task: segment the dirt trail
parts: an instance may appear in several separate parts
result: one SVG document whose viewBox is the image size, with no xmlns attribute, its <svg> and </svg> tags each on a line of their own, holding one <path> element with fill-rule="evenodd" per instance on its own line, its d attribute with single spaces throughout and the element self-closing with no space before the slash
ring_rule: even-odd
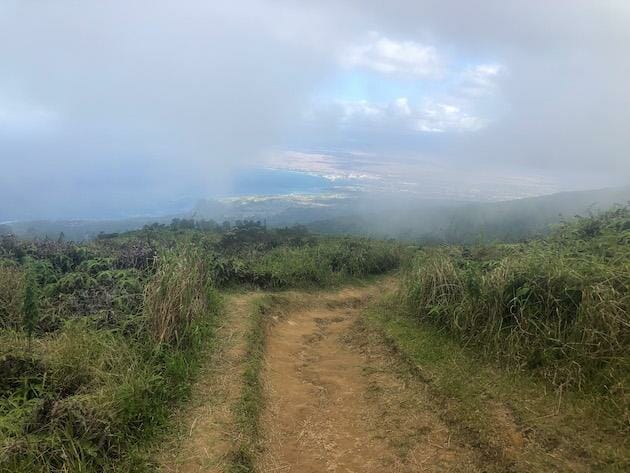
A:
<svg viewBox="0 0 630 473">
<path fill-rule="evenodd" d="M 456 441 L 447 427 L 430 406 L 431 399 L 422 390 L 410 389 L 391 367 L 388 354 L 373 348 L 366 350 L 359 340 L 357 322 L 360 311 L 370 296 L 381 291 L 379 287 L 347 289 L 301 300 L 303 307 L 277 319 L 269 331 L 264 378 L 267 407 L 262 419 L 263 445 L 257 468 L 262 472 L 322 473 L 327 472 L 363 472 L 478 471 L 476 452 Z"/>
<path fill-rule="evenodd" d="M 249 329 L 249 316 L 252 300 L 259 294 L 248 294 L 228 297 L 225 304 L 227 312 L 223 324 L 217 331 L 216 338 L 218 345 L 210 354 L 199 376 L 199 382 L 193 387 L 192 398 L 185 411 L 174 416 L 178 419 L 180 436 L 167 444 L 162 449 L 159 462 L 161 471 L 168 472 L 192 473 L 199 472 L 218 473 L 226 470 L 226 458 L 236 440 L 233 417 L 233 407 L 240 395 L 246 346 L 245 338 Z"/>
<path fill-rule="evenodd" d="M 273 296 L 269 310 L 260 313 L 268 320 L 262 377 L 264 406 L 261 418 L 251 419 L 259 428 L 257 434 L 248 434 L 238 427 L 235 413 L 242 397 L 248 353 L 248 337 L 252 329 L 253 301 L 260 293 L 232 296 L 227 299 L 223 326 L 218 329 L 216 347 L 208 356 L 189 404 L 173 416 L 177 419 L 179 436 L 165 443 L 158 456 L 160 471 L 189 473 L 238 471 L 264 473 L 377 473 L 453 472 L 520 473 L 535 471 L 590 471 L 565 452 L 541 444 L 515 417 L 509 404 L 489 392 L 489 397 L 466 412 L 463 421 L 457 400 L 445 397 L 432 386 L 431 376 L 399 356 L 381 331 L 371 326 L 361 314 L 370 301 L 392 288 L 393 279 L 382 279 L 376 284 L 330 292 L 288 292 Z M 234 453 L 242 443 L 252 446 L 247 462 L 235 463 Z M 484 433 L 475 419 L 469 416 L 483 415 Z"/>
</svg>

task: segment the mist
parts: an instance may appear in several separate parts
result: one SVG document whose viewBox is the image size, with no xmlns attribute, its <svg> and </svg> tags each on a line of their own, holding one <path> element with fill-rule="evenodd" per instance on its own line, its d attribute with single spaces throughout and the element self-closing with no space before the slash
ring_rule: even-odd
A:
<svg viewBox="0 0 630 473">
<path fill-rule="evenodd" d="M 295 193 L 346 193 L 360 189 L 366 196 L 404 191 L 413 197 L 469 200 L 506 200 L 563 191 L 627 185 L 630 181 L 630 140 L 625 136 L 630 119 L 630 54 L 630 8 L 625 1 L 485 2 L 475 5 L 458 1 L 326 2 L 244 0 L 229 3 L 196 1 L 69 1 L 44 2 L 3 0 L 0 7 L 0 220 L 127 217 L 177 214 L 192 210 L 199 199 Z M 331 183 L 320 190 L 285 184 L 243 186 L 243 175 L 270 170 L 320 177 Z"/>
</svg>

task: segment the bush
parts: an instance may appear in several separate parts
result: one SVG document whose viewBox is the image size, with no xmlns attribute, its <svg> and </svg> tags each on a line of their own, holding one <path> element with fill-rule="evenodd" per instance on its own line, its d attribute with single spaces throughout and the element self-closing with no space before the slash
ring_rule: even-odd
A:
<svg viewBox="0 0 630 473">
<path fill-rule="evenodd" d="M 550 241 L 508 246 L 499 245 L 488 251 L 471 251 L 467 249 L 431 249 L 419 254 L 406 272 L 402 286 L 402 296 L 409 311 L 420 320 L 445 329 L 467 342 L 475 343 L 490 356 L 503 360 L 516 367 L 534 370 L 556 385 L 605 390 L 607 394 L 624 397 L 630 369 L 630 253 L 627 241 L 627 230 L 618 221 L 627 221 L 628 209 L 612 212 L 596 218 L 597 224 L 590 222 L 594 217 L 560 229 Z"/>
</svg>

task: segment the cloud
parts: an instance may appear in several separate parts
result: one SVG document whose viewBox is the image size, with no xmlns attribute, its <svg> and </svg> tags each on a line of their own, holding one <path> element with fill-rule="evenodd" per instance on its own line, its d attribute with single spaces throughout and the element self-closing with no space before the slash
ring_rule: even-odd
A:
<svg viewBox="0 0 630 473">
<path fill-rule="evenodd" d="M 506 67 L 497 62 L 483 62 L 461 65 L 461 58 L 448 52 L 448 48 L 441 48 L 411 40 L 395 41 L 383 34 L 373 31 L 363 40 L 341 49 L 341 63 L 351 76 L 358 70 L 369 73 L 356 75 L 350 90 L 337 92 L 337 96 L 330 94 L 313 101 L 311 110 L 306 114 L 312 123 L 320 122 L 315 127 L 329 133 L 332 126 L 348 135 L 349 139 L 356 133 L 356 140 L 364 140 L 366 147 L 370 146 L 370 137 L 364 134 L 367 130 L 382 141 L 389 138 L 393 148 L 400 135 L 475 132 L 487 126 L 493 121 L 492 105 L 499 95 L 498 81 L 505 76 Z M 346 98 L 344 92 L 358 97 Z"/>
<path fill-rule="evenodd" d="M 12 1 L 4 2 L 0 14 L 0 158 L 3 168 L 0 178 L 0 218 L 49 215 L 82 216 L 133 213 L 137 202 L 167 207 L 173 198 L 210 195 L 229 191 L 229 176 L 238 167 L 255 161 L 265 149 L 274 145 L 299 111 L 329 60 L 295 33 L 306 19 L 307 12 L 255 0 L 239 1 L 235 6 L 194 0 L 178 6 L 167 0 L 128 2 L 116 0 L 106 2 L 62 0 L 48 3 Z"/>
<path fill-rule="evenodd" d="M 393 145 L 399 133 L 417 133 L 476 132 L 491 123 L 491 118 L 477 112 L 485 103 L 494 101 L 497 90 L 497 80 L 503 73 L 505 68 L 501 64 L 491 63 L 482 63 L 459 70 L 443 70 L 444 78 L 428 81 L 440 83 L 439 90 L 421 94 L 415 93 L 416 97 L 396 96 L 388 100 L 372 100 L 365 98 L 354 100 L 327 97 L 314 101 L 307 115 L 311 122 L 324 122 L 350 133 L 354 130 L 370 130 L 381 135 L 389 134 Z M 419 81 L 414 80 L 414 85 L 418 90 L 427 84 L 427 80 Z M 395 85 L 390 93 L 396 93 Z"/>
<path fill-rule="evenodd" d="M 465 69 L 459 78 L 458 91 L 459 94 L 468 96 L 474 98 L 485 96 L 496 92 L 497 88 L 497 79 L 505 73 L 505 67 L 499 64 L 479 64 Z"/>
<path fill-rule="evenodd" d="M 348 68 L 363 68 L 380 73 L 413 77 L 418 78 L 439 77 L 443 67 L 442 60 L 435 47 L 412 41 L 395 41 L 376 32 L 372 32 L 364 42 L 348 46 L 342 53 L 340 57 L 341 64 Z"/>
<path fill-rule="evenodd" d="M 259 164 L 266 151 L 277 148 L 334 151 L 345 160 L 348 150 L 372 153 L 392 162 L 430 157 L 456 170 L 464 163 L 490 175 L 499 166 L 583 186 L 630 182 L 630 142 L 626 137 L 630 116 L 630 54 L 630 8 L 627 1 L 558 0 L 462 2 L 457 0 L 302 0 L 237 0 L 230 2 L 151 0 L 101 2 L 97 0 L 43 2 L 4 0 L 0 7 L 0 219 L 30 216 L 106 216 L 177 207 L 173 202 L 226 193 L 232 176 L 240 167 Z"/>
<path fill-rule="evenodd" d="M 421 106 L 412 106 L 407 97 L 400 97 L 388 103 L 381 104 L 364 101 L 350 102 L 340 102 L 336 104 L 339 112 L 339 125 L 347 128 L 360 127 L 373 127 L 382 132 L 392 129 L 398 131 L 410 131 L 432 133 L 472 131 L 480 129 L 484 124 L 483 119 L 468 114 L 457 106 L 445 103 L 436 103 L 426 100 Z M 330 114 L 325 114 L 326 119 L 330 119 Z"/>
<path fill-rule="evenodd" d="M 492 118 L 481 134 L 459 135 L 440 148 L 442 159 L 453 161 L 475 161 L 479 166 L 508 165 L 531 168 L 583 186 L 589 176 L 601 183 L 620 184 L 630 182 L 630 143 L 627 139 L 627 125 L 630 121 L 630 88 L 626 80 L 630 75 L 630 56 L 626 53 L 630 40 L 630 6 L 626 0 L 595 1 L 578 0 L 511 2 L 500 1 L 470 2 L 435 0 L 395 0 L 385 4 L 375 0 L 351 1 L 358 21 L 407 41 L 421 41 L 431 38 L 430 44 L 465 63 L 500 64 L 503 69 L 497 75 L 492 93 L 500 98 L 497 102 L 483 104 L 476 112 Z M 488 71 L 476 71 L 471 69 L 471 96 L 489 90 L 477 85 Z M 417 142 L 418 151 L 429 151 Z"/>
<path fill-rule="evenodd" d="M 470 131 L 476 131 L 480 129 L 485 125 L 485 121 L 481 118 L 468 114 L 455 105 L 440 103 L 429 103 L 419 110 L 413 118 L 414 124 L 414 129 L 425 132 Z"/>
</svg>

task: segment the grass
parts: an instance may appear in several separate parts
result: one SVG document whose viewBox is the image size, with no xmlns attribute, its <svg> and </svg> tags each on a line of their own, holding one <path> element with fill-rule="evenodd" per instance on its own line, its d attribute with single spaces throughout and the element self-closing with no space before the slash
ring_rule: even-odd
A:
<svg viewBox="0 0 630 473">
<path fill-rule="evenodd" d="M 199 255 L 188 249 L 167 255 L 157 262 L 155 271 L 132 283 L 146 284 L 145 315 L 129 310 L 135 306 L 121 305 L 122 323 L 104 325 L 99 317 L 66 316 L 52 326 L 44 324 L 38 327 L 31 348 L 28 337 L 20 330 L 6 329 L 0 333 L 0 470 L 20 472 L 81 471 L 142 470 L 142 459 L 132 457 L 134 449 L 160 429 L 165 423 L 172 405 L 186 397 L 192 378 L 198 367 L 198 354 L 212 337 L 214 317 L 220 306 L 218 295 L 211 286 Z M 88 280 L 90 271 L 117 271 L 89 265 L 69 294 L 75 301 L 93 288 L 86 288 L 82 281 Z M 120 286 L 129 285 L 125 274 L 122 278 L 106 278 L 106 284 L 114 284 L 111 294 L 119 294 Z M 42 301 L 46 311 L 55 306 L 57 291 L 45 291 Z M 66 274 L 51 283 L 56 287 L 84 263 L 77 261 L 74 268 L 68 266 Z M 179 309 L 175 318 L 159 319 L 165 313 L 154 308 Z M 177 264 L 186 266 L 185 270 L 175 271 Z"/>
<path fill-rule="evenodd" d="M 329 287 L 354 279 L 385 272 L 399 266 L 402 256 L 402 251 L 396 244 L 356 238 L 318 238 L 303 245 L 295 246 L 286 244 L 262 249 L 245 245 L 225 255 L 216 255 L 213 264 L 214 279 L 222 286 L 245 285 L 266 289 Z"/>
<path fill-rule="evenodd" d="M 25 279 L 23 270 L 15 265 L 7 263 L 3 266 L 0 259 L 0 329 L 19 329 L 22 316 L 22 303 Z"/>
<path fill-rule="evenodd" d="M 8 235 L 0 238 L 0 435 L 0 470 L 21 471 L 101 471 L 118 469 L 139 471 L 153 468 L 140 446 L 162 429 L 172 405 L 185 398 L 199 363 L 199 354 L 212 339 L 213 326 L 220 303 L 218 288 L 252 288 L 323 287 L 385 271 L 399 264 L 402 253 L 396 244 L 356 238 L 326 238 L 310 235 L 302 228 L 271 230 L 254 221 L 226 227 L 215 224 L 180 220 L 169 226 L 153 225 L 137 232 L 103 236 L 85 243 L 45 240 L 26 241 Z M 260 387 L 258 377 L 262 355 L 264 302 L 253 316 L 244 393 L 236 412 L 244 439 L 239 446 L 243 469 L 253 454 L 257 432 L 254 422 L 260 409 Z M 36 304 L 39 317 L 24 317 L 26 299 Z M 25 273 L 32 274 L 32 298 L 25 298 Z M 32 334 L 32 349 L 27 342 Z"/>
<path fill-rule="evenodd" d="M 17 389 L 0 404 L 0 411 L 2 415 L 3 455 L 2 467 L 10 471 L 88 471 L 113 469 L 117 465 L 138 463 L 128 458 L 127 450 L 151 436 L 163 425 L 173 404 L 185 398 L 192 378 L 197 368 L 197 349 L 190 347 L 184 351 L 167 348 L 147 356 L 144 347 L 133 347 L 115 333 L 91 330 L 82 324 L 71 324 L 55 337 L 38 343 L 34 348 L 32 368 L 35 372 L 23 389 Z M 210 336 L 205 330 L 200 330 L 199 335 Z"/>
<path fill-rule="evenodd" d="M 329 286 L 351 278 L 360 278 L 373 274 L 380 274 L 397 267 L 400 262 L 400 251 L 396 246 L 382 242 L 356 239 L 324 239 L 316 245 L 299 248 L 291 248 L 283 247 L 274 249 L 265 254 L 254 266 L 257 272 L 270 275 L 268 284 L 271 288 L 306 287 L 310 285 Z"/>
<path fill-rule="evenodd" d="M 400 295 L 408 312 L 418 320 L 447 332 L 467 344 L 473 344 L 489 358 L 517 370 L 526 370 L 537 374 L 561 390 L 595 391 L 608 399 L 611 406 L 617 406 L 617 416 L 629 423 L 629 402 L 627 389 L 630 371 L 630 210 L 625 207 L 560 228 L 547 240 L 514 245 L 495 245 L 469 248 L 451 247 L 428 249 L 419 253 L 406 270 Z"/>
<path fill-rule="evenodd" d="M 239 434 L 238 439 L 229 457 L 228 471 L 232 473 L 251 473 L 255 471 L 254 465 L 260 433 L 259 422 L 264 406 L 264 401 L 261 374 L 263 364 L 265 345 L 265 335 L 267 320 L 267 315 L 273 304 L 274 296 L 265 296 L 259 299 L 250 316 L 250 328 L 247 335 L 247 345 L 245 359 L 245 368 L 243 374 L 242 392 L 238 401 L 234 408 L 236 426 Z"/>
<path fill-rule="evenodd" d="M 209 278 L 205 260 L 196 249 L 187 246 L 184 250 L 174 251 L 165 251 L 160 255 L 159 266 L 155 274 L 145 288 L 144 303 L 144 309 L 148 322 L 151 336 L 157 345 L 165 343 L 179 345 L 185 343 L 191 328 L 199 316 L 207 313 L 210 304 L 215 297 L 211 279 Z"/>
<path fill-rule="evenodd" d="M 423 323 L 408 313 L 394 295 L 367 312 L 366 322 L 384 335 L 391 347 L 406 361 L 410 369 L 425 382 L 448 426 L 481 451 L 486 461 L 496 466 L 494 471 L 556 471 L 569 468 L 579 470 L 587 464 L 588 471 L 622 472 L 630 468 L 630 444 L 616 412 L 609 404 L 601 403 L 599 397 L 579 392 L 558 392 L 554 386 L 527 372 L 506 371 L 496 364 L 491 362 L 474 346 L 464 347 L 462 343 L 434 325 Z M 523 456 L 510 452 L 510 432 L 526 439 Z M 559 467 L 557 460 L 558 452 L 576 463 Z"/>
</svg>

